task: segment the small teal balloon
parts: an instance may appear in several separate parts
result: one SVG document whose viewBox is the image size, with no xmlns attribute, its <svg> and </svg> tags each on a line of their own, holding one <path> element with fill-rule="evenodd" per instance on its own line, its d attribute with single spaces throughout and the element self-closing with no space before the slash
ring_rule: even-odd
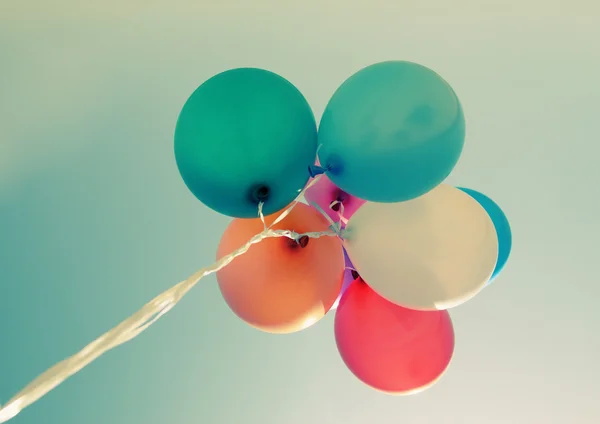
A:
<svg viewBox="0 0 600 424">
<path fill-rule="evenodd" d="M 508 219 L 497 203 L 485 195 L 475 190 L 461 187 L 456 187 L 469 195 L 479 203 L 486 211 L 490 217 L 496 230 L 499 245 L 497 262 L 492 275 L 488 283 L 494 280 L 502 270 L 509 258 L 512 246 L 512 233 Z"/>
<path fill-rule="evenodd" d="M 317 126 L 312 110 L 301 92 L 284 78 L 267 70 L 252 68 L 238 68 L 221 73 L 211 78 L 197 88 L 184 105 L 177 122 L 174 139 L 175 159 L 182 178 L 189 189 L 202 203 L 221 214 L 238 218 L 253 218 L 258 216 L 258 204 L 263 202 L 263 213 L 267 215 L 278 212 L 290 204 L 298 195 L 309 179 L 308 167 L 315 162 L 317 143 Z"/>
<path fill-rule="evenodd" d="M 429 191 L 438 185 L 449 175 L 461 155 L 465 138 L 465 122 L 462 107 L 455 93 L 448 83 L 432 70 L 418 64 L 404 61 L 389 61 L 368 66 L 347 79 L 336 91 L 326 107 L 319 126 L 319 155 L 320 167 L 311 167 L 312 175 L 325 172 L 338 187 L 352 195 L 368 201 L 381 202 L 398 202 L 413 199 Z"/>
</svg>

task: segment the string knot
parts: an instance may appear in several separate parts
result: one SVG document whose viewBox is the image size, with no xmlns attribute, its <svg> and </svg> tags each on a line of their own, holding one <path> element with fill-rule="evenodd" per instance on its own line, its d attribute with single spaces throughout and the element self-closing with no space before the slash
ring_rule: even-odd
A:
<svg viewBox="0 0 600 424">
<path fill-rule="evenodd" d="M 310 237 L 306 235 L 303 235 L 296 239 L 296 243 L 302 248 L 304 248 L 308 245 Z"/>
<path fill-rule="evenodd" d="M 319 175 L 326 173 L 328 169 L 322 167 L 317 165 L 309 165 L 308 170 L 309 174 L 311 178 L 315 178 L 318 174 Z"/>
</svg>

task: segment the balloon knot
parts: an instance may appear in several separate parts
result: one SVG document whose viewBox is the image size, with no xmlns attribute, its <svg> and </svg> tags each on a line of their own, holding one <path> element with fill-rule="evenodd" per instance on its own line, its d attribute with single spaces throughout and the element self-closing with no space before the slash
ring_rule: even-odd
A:
<svg viewBox="0 0 600 424">
<path fill-rule="evenodd" d="M 330 207 L 333 211 L 338 212 L 339 212 L 347 198 L 347 193 L 343 192 L 344 191 L 339 190 L 334 200 L 330 203 Z"/>
<path fill-rule="evenodd" d="M 309 241 L 309 237 L 306 235 L 299 237 L 296 241 L 296 243 L 302 248 L 304 248 L 308 245 Z"/>
<path fill-rule="evenodd" d="M 252 201 L 258 204 L 262 203 L 264 204 L 268 200 L 270 193 L 269 187 L 263 184 L 259 184 L 251 188 L 250 193 L 250 197 Z"/>
<path fill-rule="evenodd" d="M 313 178 L 314 178 L 318 175 L 324 174 L 327 170 L 327 169 L 320 166 L 314 165 L 309 165 L 308 169 L 310 177 Z"/>
</svg>

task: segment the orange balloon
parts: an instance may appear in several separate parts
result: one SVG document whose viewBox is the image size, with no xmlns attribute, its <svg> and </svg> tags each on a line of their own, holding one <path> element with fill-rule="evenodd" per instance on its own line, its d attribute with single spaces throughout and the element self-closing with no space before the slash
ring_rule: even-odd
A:
<svg viewBox="0 0 600 424">
<path fill-rule="evenodd" d="M 321 319 L 333 305 L 341 289 L 345 264 L 342 243 L 337 237 L 326 236 L 310 239 L 303 247 L 295 241 L 286 237 L 269 238 L 251 247 L 248 252 L 238 257 L 216 274 L 220 290 L 227 304 L 238 317 L 255 328 L 270 333 L 291 333 L 307 328 Z M 224 232 L 217 251 L 217 260 L 238 249 L 264 228 L 260 218 L 252 219 L 234 219 Z M 329 223 L 317 210 L 298 202 L 289 215 L 272 229 L 292 230 L 298 233 L 328 231 Z M 278 213 L 264 218 L 268 226 L 277 218 Z"/>
</svg>

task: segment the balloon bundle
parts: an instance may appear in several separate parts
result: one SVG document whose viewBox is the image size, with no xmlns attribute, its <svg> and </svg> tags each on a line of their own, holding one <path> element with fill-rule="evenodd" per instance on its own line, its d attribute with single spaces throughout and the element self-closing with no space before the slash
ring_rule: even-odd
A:
<svg viewBox="0 0 600 424">
<path fill-rule="evenodd" d="M 352 76 L 338 88 L 326 107 L 318 129 L 307 101 L 291 83 L 264 69 L 234 69 L 207 80 L 189 99 L 180 114 L 175 137 L 176 158 L 182 177 L 197 198 L 218 212 L 235 217 L 222 237 L 216 258 L 223 259 L 260 231 L 292 229 L 294 236 L 267 239 L 216 273 L 222 296 L 236 315 L 252 326 L 270 333 L 289 333 L 307 328 L 335 309 L 335 335 L 339 352 L 350 370 L 363 382 L 383 392 L 412 393 L 432 385 L 448 367 L 454 348 L 453 326 L 447 310 L 473 298 L 505 264 L 510 243 L 510 227 L 498 205 L 476 191 L 456 188 L 443 183 L 458 161 L 464 145 L 465 121 L 459 100 L 449 84 L 433 71 L 415 63 L 392 61 L 371 65 Z M 294 200 L 302 188 L 307 205 Z M 291 203 L 282 219 L 275 215 Z"/>
<path fill-rule="evenodd" d="M 72 356 L 46 371 L 0 409 L 0 423 L 8 420 L 107 351 L 136 337 L 171 309 L 204 276 L 215 273 L 224 300 L 237 316 L 257 329 L 271 333 L 291 333 L 308 328 L 333 310 L 335 314 L 335 338 L 342 360 L 360 380 L 379 391 L 396 394 L 415 393 L 433 385 L 448 367 L 454 350 L 454 332 L 448 310 L 473 298 L 502 270 L 511 249 L 511 231 L 504 213 L 490 198 L 474 190 L 450 186 L 444 182 L 460 158 L 465 138 L 465 121 L 461 105 L 451 86 L 431 69 L 408 61 L 389 61 L 368 66 L 350 77 L 337 89 L 327 105 L 318 127 L 309 103 L 295 86 L 277 74 L 257 68 L 232 69 L 214 76 L 197 88 L 185 103 L 177 122 L 174 140 L 176 162 L 184 182 L 195 197 L 214 211 L 234 218 L 225 231 L 217 250 L 217 261 L 153 299 L 140 310 Z"/>
</svg>

